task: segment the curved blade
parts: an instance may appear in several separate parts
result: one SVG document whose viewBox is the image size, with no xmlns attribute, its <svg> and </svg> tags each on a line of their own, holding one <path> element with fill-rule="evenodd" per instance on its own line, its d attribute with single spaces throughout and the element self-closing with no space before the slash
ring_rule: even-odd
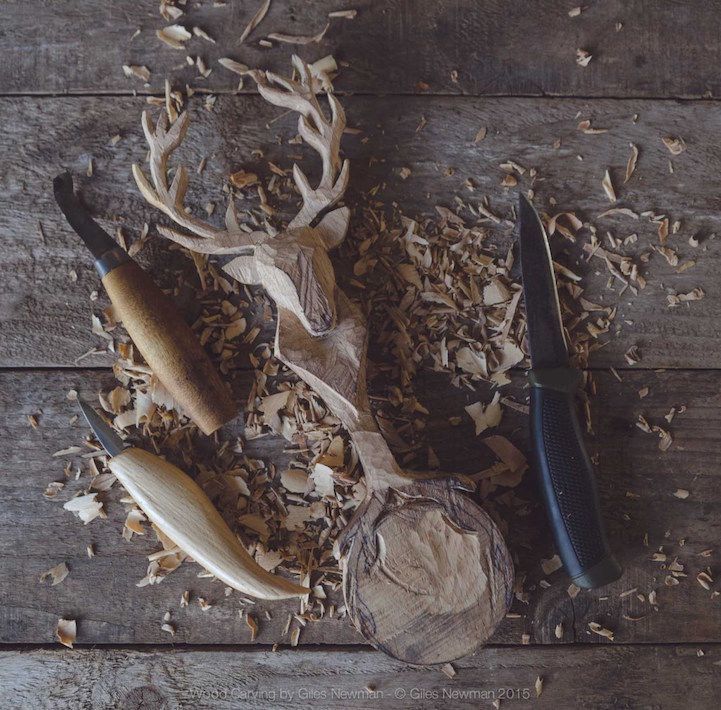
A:
<svg viewBox="0 0 721 710">
<path fill-rule="evenodd" d="M 74 192 L 72 176 L 67 171 L 54 178 L 53 183 L 54 194 L 57 204 L 71 226 L 82 239 L 94 257 L 98 259 L 116 246 L 116 242 L 92 218 Z"/>
<path fill-rule="evenodd" d="M 519 201 L 521 266 L 532 368 L 549 368 L 568 365 L 568 353 L 563 328 L 552 260 L 546 233 L 540 218 L 529 200 L 521 193 Z"/>
<path fill-rule="evenodd" d="M 99 442 L 110 455 L 114 457 L 128 447 L 109 425 L 104 421 L 93 407 L 78 398 L 78 403 L 84 416 Z"/>
</svg>

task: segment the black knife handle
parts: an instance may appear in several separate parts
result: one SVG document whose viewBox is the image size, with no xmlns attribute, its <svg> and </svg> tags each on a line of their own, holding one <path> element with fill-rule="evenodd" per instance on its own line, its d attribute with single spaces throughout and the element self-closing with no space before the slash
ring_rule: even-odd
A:
<svg viewBox="0 0 721 710">
<path fill-rule="evenodd" d="M 609 547 L 600 510 L 599 499 L 594 471 L 585 447 L 575 399 L 581 374 L 578 370 L 564 367 L 549 369 L 533 369 L 528 372 L 531 386 L 531 432 L 541 490 L 545 501 L 558 552 L 573 583 L 582 588 L 596 588 L 617 580 L 622 572 Z"/>
</svg>

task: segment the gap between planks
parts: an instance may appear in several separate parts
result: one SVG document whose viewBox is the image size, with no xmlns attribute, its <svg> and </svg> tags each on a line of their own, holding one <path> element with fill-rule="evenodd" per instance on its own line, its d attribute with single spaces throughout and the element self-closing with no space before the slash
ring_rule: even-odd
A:
<svg viewBox="0 0 721 710">
<path fill-rule="evenodd" d="M 493 99 L 547 99 L 589 101 L 620 101 L 686 103 L 704 103 L 713 104 L 721 102 L 721 97 L 707 97 L 695 95 L 682 96 L 664 95 L 639 97 L 630 94 L 606 95 L 599 95 L 551 93 L 516 93 L 450 94 L 439 92 L 383 92 L 379 93 L 347 91 L 341 89 L 333 91 L 338 97 L 369 98 L 373 99 L 416 98 L 466 100 Z M 136 98 L 151 97 L 164 99 L 165 94 L 161 92 L 152 92 L 134 91 L 128 92 L 106 91 L 29 92 L 0 92 L 0 100 L 16 98 L 54 99 L 63 98 L 76 99 L 99 98 Z M 241 91 L 230 89 L 211 90 L 207 89 L 194 89 L 194 95 L 237 96 L 260 98 L 257 92 Z"/>
</svg>

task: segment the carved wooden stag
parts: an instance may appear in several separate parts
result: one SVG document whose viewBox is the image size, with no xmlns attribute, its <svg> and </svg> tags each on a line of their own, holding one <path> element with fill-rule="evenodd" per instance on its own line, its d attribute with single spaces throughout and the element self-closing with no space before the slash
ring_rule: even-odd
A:
<svg viewBox="0 0 721 710">
<path fill-rule="evenodd" d="M 345 127 L 345 113 L 333 94 L 328 95 L 332 116 L 330 121 L 326 119 L 313 90 L 313 79 L 306 64 L 294 57 L 294 64 L 301 77 L 300 82 L 288 80 L 271 73 L 256 71 L 249 72 L 257 83 L 261 95 L 273 104 L 299 112 L 298 130 L 303 139 L 321 155 L 323 166 L 322 178 L 315 189 L 296 164 L 293 169 L 294 178 L 303 200 L 301 210 L 280 234 L 256 231 L 240 225 L 232 196 L 227 209 L 224 229 L 213 227 L 190 214 L 183 205 L 189 177 L 184 166 L 178 168 L 172 181 L 168 180 L 168 159 L 184 138 L 188 125 L 187 111 L 169 128 L 166 114 L 162 113 L 154 129 L 147 112 L 143 114 L 143 127 L 150 149 L 151 185 L 138 165 L 132 166 L 135 179 L 144 197 L 178 224 L 197 236 L 190 236 L 171 228 L 159 227 L 161 233 L 189 249 L 206 254 L 238 255 L 222 268 L 241 283 L 263 285 L 280 310 L 295 314 L 309 334 L 320 337 L 337 326 L 336 284 L 328 252 L 344 239 L 348 227 L 349 211 L 347 207 L 333 208 L 344 195 L 349 178 L 348 161 L 341 162 L 339 156 L 340 139 Z"/>
<path fill-rule="evenodd" d="M 366 391 L 366 323 L 360 311 L 337 286 L 328 251 L 344 240 L 350 218 L 347 207 L 336 207 L 348 184 L 348 163 L 339 159 L 340 140 L 345 124 L 344 112 L 332 93 L 327 94 L 332 116 L 327 120 L 316 98 L 310 69 L 295 56 L 292 60 L 301 80 L 293 82 L 268 72 L 249 72 L 268 102 L 299 112 L 298 132 L 323 158 L 323 175 L 315 190 L 296 165 L 292 171 L 303 201 L 299 213 L 282 233 L 257 232 L 239 225 L 232 198 L 227 211 L 225 230 L 212 227 L 190 215 L 182 206 L 188 182 L 186 170 L 180 167 L 169 185 L 167 159 L 181 141 L 188 126 L 186 113 L 169 130 L 164 114 L 154 130 L 146 114 L 142 120 L 150 149 L 151 185 L 137 165 L 132 169 L 144 197 L 196 237 L 168 228 L 158 228 L 166 237 L 201 253 L 235 255 L 223 269 L 242 283 L 263 285 L 278 307 L 275 354 L 320 394 L 351 435 L 365 474 L 367 495 L 343 534 L 344 590 L 349 613 L 362 633 L 377 647 L 394 656 L 418 664 L 448 662 L 471 651 L 488 638 L 506 612 L 512 595 L 513 568 L 499 529 L 481 508 L 459 492 L 465 487 L 456 477 L 420 477 L 401 469 L 373 419 Z"/>
</svg>

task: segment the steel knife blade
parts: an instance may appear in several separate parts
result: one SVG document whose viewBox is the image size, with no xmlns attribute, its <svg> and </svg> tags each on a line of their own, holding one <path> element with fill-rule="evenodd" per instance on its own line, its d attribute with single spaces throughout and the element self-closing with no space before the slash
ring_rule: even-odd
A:
<svg viewBox="0 0 721 710">
<path fill-rule="evenodd" d="M 129 447 L 102 418 L 95 409 L 81 399 L 78 399 L 79 406 L 86 420 L 99 442 L 110 456 L 116 456 Z"/>
<path fill-rule="evenodd" d="M 532 368 L 550 368 L 568 366 L 568 351 L 565 338 L 552 260 L 547 234 L 538 214 L 529 200 L 522 193 L 519 198 L 519 236 L 521 269 Z"/>
</svg>

